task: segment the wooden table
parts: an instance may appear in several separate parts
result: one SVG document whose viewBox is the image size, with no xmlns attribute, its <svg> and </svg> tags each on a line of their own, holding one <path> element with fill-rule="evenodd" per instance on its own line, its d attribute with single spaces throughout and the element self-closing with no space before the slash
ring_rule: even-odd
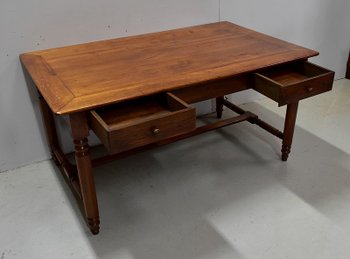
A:
<svg viewBox="0 0 350 259">
<path fill-rule="evenodd" d="M 54 160 L 60 168 L 83 210 L 88 225 L 93 235 L 98 233 L 100 224 L 98 206 L 92 168 L 120 157 L 196 135 L 211 130 L 243 121 L 247 121 L 259 126 L 282 140 L 282 160 L 287 160 L 291 147 L 299 100 L 331 90 L 334 73 L 308 62 L 308 58 L 318 55 L 317 52 L 226 22 L 216 23 L 130 37 L 101 41 L 66 47 L 26 53 L 20 56 L 22 63 L 37 87 L 41 98 L 41 106 L 49 144 Z M 255 114 L 243 110 L 225 99 L 224 95 L 252 88 L 282 105 L 287 105 L 284 130 L 280 131 L 258 118 Z M 69 115 L 73 142 L 75 147 L 75 157 L 76 165 L 70 163 L 60 148 L 53 115 Z M 196 117 L 195 110 L 190 103 L 216 98 L 217 122 L 196 128 Z M 92 160 L 87 137 L 90 130 L 94 131 L 108 151 L 109 155 Z M 233 118 L 221 119 L 224 105 L 238 114 Z"/>
</svg>

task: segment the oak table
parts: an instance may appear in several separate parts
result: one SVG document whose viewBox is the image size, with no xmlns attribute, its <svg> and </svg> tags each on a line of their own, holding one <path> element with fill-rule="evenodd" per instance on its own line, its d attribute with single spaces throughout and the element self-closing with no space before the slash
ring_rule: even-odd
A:
<svg viewBox="0 0 350 259">
<path fill-rule="evenodd" d="M 60 168 L 83 210 L 88 225 L 93 234 L 99 233 L 100 220 L 92 168 L 120 157 L 179 140 L 225 126 L 244 121 L 257 125 L 282 140 L 282 160 L 287 160 L 291 147 L 299 100 L 331 90 L 334 74 L 333 72 L 308 62 L 308 58 L 318 55 L 316 51 L 305 48 L 250 30 L 228 22 L 220 22 L 162 32 L 102 41 L 26 53 L 20 56 L 21 62 L 36 86 L 40 95 L 43 118 L 53 159 Z M 287 105 L 283 132 L 266 123 L 253 113 L 244 110 L 225 99 L 225 95 L 248 89 L 254 89 L 275 101 L 280 105 Z M 69 115 L 72 139 L 75 147 L 75 164 L 70 163 L 60 147 L 56 131 L 54 115 Z M 197 128 L 195 108 L 188 104 L 215 98 L 218 121 Z M 108 151 L 108 155 L 91 160 L 90 149 L 87 138 L 90 130 L 94 131 Z M 221 120 L 223 105 L 234 111 L 238 116 Z"/>
</svg>

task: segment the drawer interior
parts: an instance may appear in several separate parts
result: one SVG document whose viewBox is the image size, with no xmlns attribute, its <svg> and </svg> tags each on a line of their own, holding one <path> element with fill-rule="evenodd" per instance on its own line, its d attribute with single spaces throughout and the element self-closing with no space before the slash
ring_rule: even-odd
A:
<svg viewBox="0 0 350 259">
<path fill-rule="evenodd" d="M 187 104 L 171 93 L 161 93 L 161 94 L 143 97 L 100 108 L 90 112 L 89 121 L 91 128 L 99 138 L 111 154 L 117 153 L 135 148 L 166 139 L 177 135 L 191 131 L 195 129 L 195 109 Z"/>
<path fill-rule="evenodd" d="M 297 62 L 295 63 L 289 64 L 271 68 L 266 70 L 261 71 L 258 73 L 256 73 L 257 76 L 262 77 L 268 80 L 272 81 L 276 83 L 282 87 L 291 85 L 306 81 L 324 74 L 330 72 L 323 68 L 308 62 Z"/>
<path fill-rule="evenodd" d="M 189 107 L 187 104 L 169 92 L 165 94 L 161 94 L 139 98 L 125 102 L 112 105 L 98 109 L 92 111 L 94 117 L 97 117 L 104 126 L 110 130 L 113 130 L 141 123 L 150 120 L 155 117 L 159 117 L 166 116 L 172 113 Z"/>
<path fill-rule="evenodd" d="M 311 63 L 303 61 L 275 66 L 259 71 L 253 75 L 253 87 L 255 90 L 277 102 L 281 106 L 290 103 L 296 102 L 303 99 L 331 90 L 334 77 L 334 72 L 328 70 Z"/>
</svg>

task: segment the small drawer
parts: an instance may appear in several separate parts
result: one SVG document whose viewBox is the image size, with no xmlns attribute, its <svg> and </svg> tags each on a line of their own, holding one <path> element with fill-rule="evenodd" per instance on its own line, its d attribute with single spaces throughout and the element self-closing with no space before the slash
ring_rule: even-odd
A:
<svg viewBox="0 0 350 259">
<path fill-rule="evenodd" d="M 190 107 L 184 102 L 170 93 L 141 98 L 101 108 L 90 112 L 90 124 L 91 128 L 100 139 L 110 153 L 117 153 L 152 143 L 174 136 L 191 131 L 195 129 L 196 114 L 194 108 Z"/>
<path fill-rule="evenodd" d="M 298 62 L 285 65 L 272 67 L 254 74 L 254 89 L 268 97 L 276 101 L 280 105 L 284 105 L 331 90 L 334 78 L 334 72 L 328 70 L 308 62 Z"/>
</svg>

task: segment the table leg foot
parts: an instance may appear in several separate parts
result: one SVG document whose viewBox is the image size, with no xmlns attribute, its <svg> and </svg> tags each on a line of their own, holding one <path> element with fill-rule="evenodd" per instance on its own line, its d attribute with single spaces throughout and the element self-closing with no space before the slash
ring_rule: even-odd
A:
<svg viewBox="0 0 350 259">
<path fill-rule="evenodd" d="M 93 235 L 97 235 L 99 233 L 100 227 L 100 222 L 99 218 L 89 218 L 88 220 L 88 224 L 91 232 Z"/>
<path fill-rule="evenodd" d="M 223 104 L 224 98 L 222 95 L 221 97 L 217 97 L 216 100 L 216 108 L 217 118 L 221 119 L 222 118 L 223 108 Z"/>
<path fill-rule="evenodd" d="M 281 149 L 282 155 L 282 161 L 287 161 L 287 160 L 289 156 L 290 150 L 291 152 L 291 147 L 289 146 L 282 145 L 282 151 Z"/>
<path fill-rule="evenodd" d="M 291 150 L 291 146 L 294 132 L 297 114 L 298 104 L 298 102 L 294 103 L 292 103 L 287 105 L 286 115 L 285 120 L 282 145 L 282 151 L 281 149 L 282 155 L 282 161 L 287 161 L 289 155 Z"/>
</svg>

